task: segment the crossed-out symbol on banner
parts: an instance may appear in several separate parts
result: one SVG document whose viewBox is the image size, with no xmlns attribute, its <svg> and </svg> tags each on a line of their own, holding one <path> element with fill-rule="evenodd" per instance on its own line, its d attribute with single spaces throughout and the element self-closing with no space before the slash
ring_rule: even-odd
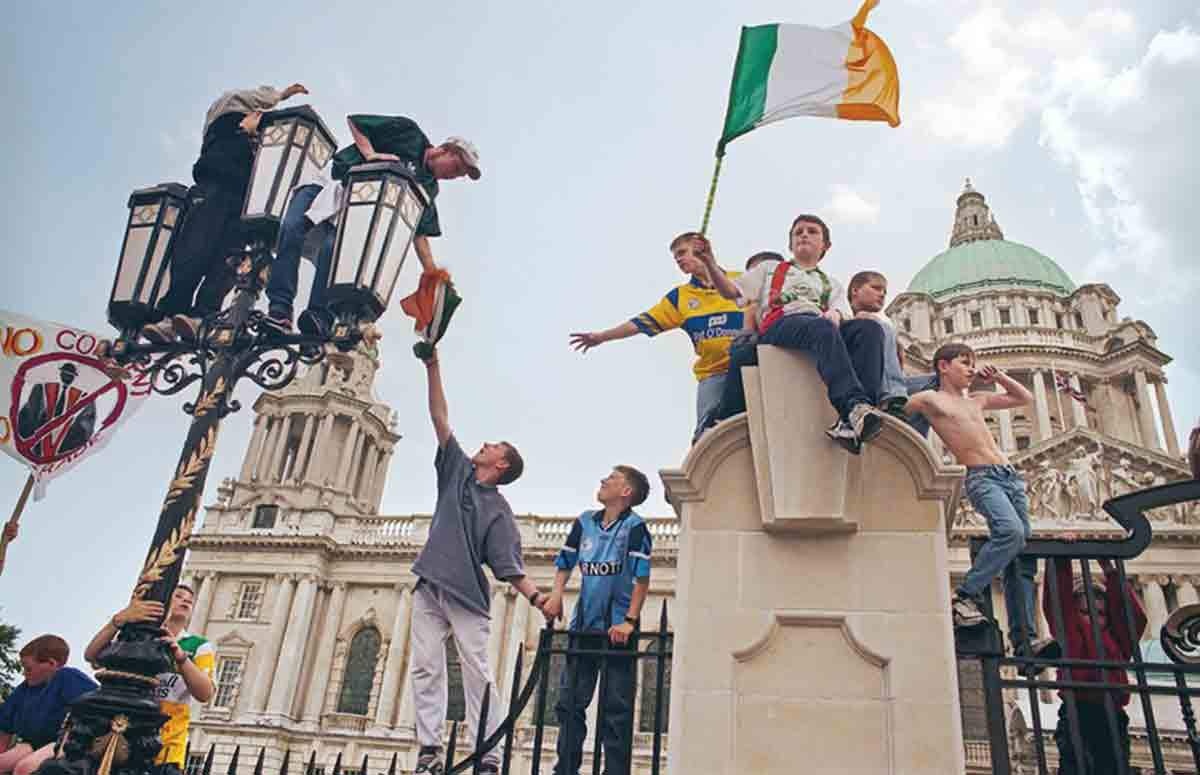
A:
<svg viewBox="0 0 1200 775">
<path fill-rule="evenodd" d="M 81 397 L 79 401 L 35 430 L 30 437 L 23 437 L 18 433 L 14 433 L 14 446 L 23 457 L 35 465 L 45 465 L 59 461 L 87 446 L 61 453 L 57 452 L 57 444 L 47 445 L 55 451 L 48 455 L 41 453 L 43 440 L 69 425 L 82 410 L 107 393 L 115 391 L 116 399 L 113 407 L 93 433 L 92 438 L 96 437 L 117 421 L 125 408 L 128 396 L 128 388 L 121 380 L 105 377 L 110 381 L 101 387 Z M 18 422 L 18 407 L 29 371 L 42 364 L 59 361 L 76 363 L 104 374 L 104 364 L 98 359 L 72 353 L 60 352 L 35 356 L 22 363 L 12 381 L 11 393 L 12 397 L 9 418 L 12 428 L 16 429 Z"/>
</svg>

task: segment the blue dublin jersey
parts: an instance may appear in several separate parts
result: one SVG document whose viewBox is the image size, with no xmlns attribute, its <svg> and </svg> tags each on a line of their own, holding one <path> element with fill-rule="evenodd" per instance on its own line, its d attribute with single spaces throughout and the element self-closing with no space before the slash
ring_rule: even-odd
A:
<svg viewBox="0 0 1200 775">
<path fill-rule="evenodd" d="M 573 612 L 570 628 L 577 631 L 601 631 L 623 622 L 629 607 L 635 580 L 650 578 L 652 540 L 645 522 L 633 511 L 627 511 L 606 529 L 602 526 L 603 510 L 584 512 L 574 523 L 567 539 L 556 559 L 556 568 L 569 571 L 578 566 L 582 575 L 580 595 Z"/>
</svg>

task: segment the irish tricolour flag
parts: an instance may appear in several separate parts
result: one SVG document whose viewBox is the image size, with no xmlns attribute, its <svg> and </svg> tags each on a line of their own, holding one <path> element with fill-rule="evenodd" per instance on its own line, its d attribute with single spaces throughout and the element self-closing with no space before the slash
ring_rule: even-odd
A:
<svg viewBox="0 0 1200 775">
<path fill-rule="evenodd" d="M 878 4 L 878 0 L 866 0 L 853 19 L 830 29 L 796 24 L 772 24 L 743 28 L 734 73 L 726 119 L 717 154 L 723 157 L 725 144 L 759 126 L 797 116 L 813 116 L 856 120 L 883 121 L 898 126 L 899 81 L 896 63 L 884 42 L 864 26 L 868 12 Z"/>
</svg>

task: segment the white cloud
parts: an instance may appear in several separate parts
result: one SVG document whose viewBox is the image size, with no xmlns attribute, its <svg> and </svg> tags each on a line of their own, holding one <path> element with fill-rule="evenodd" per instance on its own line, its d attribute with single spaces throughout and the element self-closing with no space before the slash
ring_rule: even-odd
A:
<svg viewBox="0 0 1200 775">
<path fill-rule="evenodd" d="M 831 193 L 831 199 L 823 206 L 823 211 L 831 214 L 831 218 L 836 222 L 851 224 L 873 223 L 878 219 L 880 208 L 878 202 L 867 198 L 848 185 L 842 184 L 834 184 L 830 187 Z"/>
<path fill-rule="evenodd" d="M 1022 124 L 1046 106 L 1063 79 L 1082 77 L 1093 81 L 1101 76 L 1099 65 L 1090 52 L 1102 50 L 1108 43 L 1127 40 L 1134 30 L 1134 19 L 1125 11 L 1109 8 L 1095 10 L 1078 19 L 1065 18 L 1050 8 L 1042 8 L 1017 21 L 1011 21 L 1008 9 L 987 4 L 962 21 L 948 39 L 949 47 L 959 56 L 959 77 L 951 79 L 943 93 L 930 96 L 916 111 L 916 120 L 939 138 L 970 148 L 998 148 L 1004 146 Z"/>
</svg>

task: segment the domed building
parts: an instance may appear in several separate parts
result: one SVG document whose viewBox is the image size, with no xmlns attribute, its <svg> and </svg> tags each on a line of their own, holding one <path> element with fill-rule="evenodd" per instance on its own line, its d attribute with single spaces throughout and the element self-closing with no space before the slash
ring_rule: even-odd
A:
<svg viewBox="0 0 1200 775">
<path fill-rule="evenodd" d="M 975 350 L 980 361 L 998 366 L 1034 393 L 1032 406 L 986 413 L 986 421 L 999 445 L 1025 478 L 1035 536 L 1070 531 L 1084 537 L 1119 537 L 1118 527 L 1100 507 L 1108 498 L 1138 489 L 1188 477 L 1167 395 L 1164 368 L 1172 359 L 1157 348 L 1155 332 L 1147 323 L 1119 316 L 1120 296 L 1105 283 L 1077 285 L 1056 261 L 1031 247 L 1006 239 L 984 196 L 968 182 L 958 199 L 948 249 L 932 258 L 888 307 L 911 373 L 933 372 L 932 355 L 945 342 L 965 342 Z M 1200 556 L 1200 503 L 1151 511 L 1154 535 L 1151 547 L 1126 565 L 1138 586 L 1148 614 L 1147 645 L 1153 642 L 1171 610 L 1198 601 Z M 961 673 L 960 682 L 969 770 L 990 772 L 982 708 L 973 699 L 980 675 Z M 950 541 L 953 583 L 969 568 L 968 540 L 988 534 L 985 523 L 962 497 Z M 1029 698 L 1011 694 L 1013 734 L 1026 736 L 1025 746 L 1015 740 L 1011 750 L 1029 750 Z M 1136 765 L 1141 737 L 1143 754 L 1145 735 L 1139 708 L 1130 707 Z M 1003 611 L 1000 582 L 993 586 L 994 609 Z M 932 432 L 930 441 L 942 457 L 951 458 Z M 1055 718 L 1056 705 L 1046 703 L 1041 718 Z M 1039 630 L 1049 633 L 1039 606 Z"/>
<path fill-rule="evenodd" d="M 379 513 L 393 449 L 401 440 L 392 410 L 374 394 L 377 354 L 361 351 L 347 373 L 321 363 L 282 391 L 261 394 L 254 406 L 254 430 L 239 475 L 222 483 L 190 543 L 185 578 L 197 590 L 191 629 L 207 636 L 217 647 L 217 692 L 193 714 L 188 775 L 199 774 L 210 746 L 216 751 L 213 772 L 224 772 L 239 745 L 243 756 L 265 750 L 265 772 L 276 772 L 289 750 L 293 761 L 315 759 L 313 775 L 331 775 L 340 758 L 342 775 L 362 775 L 357 764 L 367 755 L 372 774 L 397 755 L 402 772 L 415 766 L 414 702 L 409 681 L 413 577 L 410 568 L 429 531 L 430 515 Z M 949 248 L 929 261 L 890 306 L 911 372 L 929 371 L 933 352 L 944 341 L 964 341 L 1029 387 L 1038 399 L 1032 407 L 994 413 L 987 419 L 1001 445 L 1028 480 L 1036 528 L 1113 535 L 1115 526 L 1098 507 L 1112 494 L 1186 476 L 1167 401 L 1163 368 L 1171 359 L 1158 349 L 1148 324 L 1119 318 L 1117 293 L 1103 283 L 1077 286 L 1055 261 L 1032 248 L 1006 240 L 983 195 L 969 185 L 959 197 Z M 1178 511 L 1156 515 L 1154 544 L 1128 567 L 1137 576 L 1155 632 L 1173 607 L 1197 600 L 1200 513 Z M 543 622 L 525 599 L 495 586 L 489 652 L 502 698 L 508 696 L 519 655 L 528 673 Z M 518 516 L 530 576 L 545 589 L 553 582 L 555 557 L 580 503 L 571 503 L 559 514 Z M 676 516 L 649 517 L 656 557 L 645 627 L 657 629 L 657 612 L 675 599 L 679 542 Z M 989 772 L 976 673 L 961 675 L 967 759 L 973 772 Z M 656 710 L 653 677 L 639 670 L 635 710 L 635 772 L 647 773 Z M 949 545 L 954 577 L 968 567 L 967 539 L 987 532 L 963 497 Z M 450 719 L 463 718 L 460 672 L 452 649 L 448 654 L 451 689 Z M 532 741 L 523 726 L 514 773 L 529 772 L 532 762 Z M 553 720 L 550 713 L 542 773 L 553 761 Z M 569 604 L 577 594 L 578 575 L 568 591 Z M 591 704 L 588 726 L 595 729 L 596 704 Z"/>
</svg>

